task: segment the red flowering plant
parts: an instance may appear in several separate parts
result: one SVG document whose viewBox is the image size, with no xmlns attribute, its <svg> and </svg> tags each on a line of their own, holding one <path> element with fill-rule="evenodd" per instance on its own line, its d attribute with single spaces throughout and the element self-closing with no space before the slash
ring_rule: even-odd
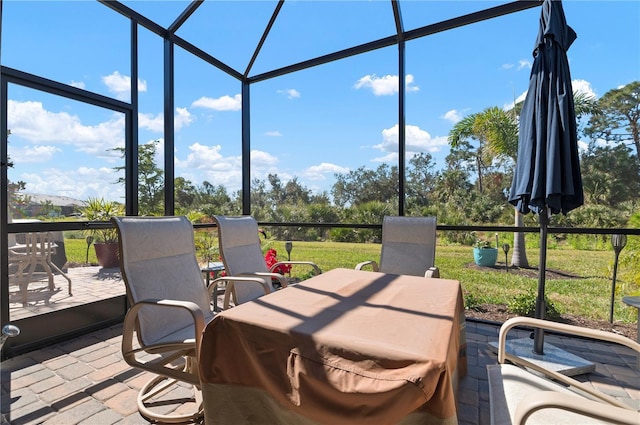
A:
<svg viewBox="0 0 640 425">
<path fill-rule="evenodd" d="M 265 254 L 265 260 L 266 264 L 269 269 L 278 262 L 277 255 L 277 251 L 271 247 Z M 280 264 L 272 271 L 283 275 L 291 271 L 292 266 L 288 264 Z"/>
</svg>

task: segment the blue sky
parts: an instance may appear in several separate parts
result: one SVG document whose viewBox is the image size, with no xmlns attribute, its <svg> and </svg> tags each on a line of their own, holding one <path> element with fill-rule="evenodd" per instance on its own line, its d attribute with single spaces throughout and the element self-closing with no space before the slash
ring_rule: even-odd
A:
<svg viewBox="0 0 640 425">
<path fill-rule="evenodd" d="M 251 89 L 252 178 L 266 179 L 267 173 L 276 173 L 285 181 L 294 177 L 315 192 L 330 189 L 335 173 L 397 162 L 397 99 L 398 83 L 397 50 L 394 46 L 254 84 Z M 408 156 L 429 151 L 441 168 L 448 152 L 447 133 L 461 117 L 494 105 L 507 107 L 516 99 L 525 97 L 540 11 L 536 8 L 406 43 L 406 126 Z M 94 195 L 121 200 L 124 191 L 113 168 L 124 164 L 118 153 L 110 149 L 124 145 L 124 117 L 117 113 L 11 84 L 9 88 L 9 154 L 16 165 L 9 172 L 9 180 L 25 180 L 28 193 L 59 195 L 84 200 Z M 94 1 L 4 1 L 0 61 L 6 66 L 128 102 L 130 79 L 129 20 Z M 235 192 L 241 187 L 240 126 L 240 82 L 176 47 L 175 83 L 176 173 L 198 184 L 205 180 Z M 393 15 L 389 1 L 287 1 L 249 75 L 254 75 L 394 34 Z M 563 1 L 567 21 L 579 35 L 568 54 L 575 89 L 599 96 L 610 90 L 640 78 L 640 3 L 636 0 L 614 1 Z M 243 74 L 276 2 L 206 1 L 177 34 Z M 139 143 L 163 139 L 163 40 L 140 26 L 139 33 Z M 399 2 L 407 30 L 505 3 L 498 1 L 404 1 Z M 185 1 L 126 1 L 122 2 L 166 28 L 189 3 Z M 164 152 L 160 151 L 157 164 L 162 164 Z"/>
</svg>

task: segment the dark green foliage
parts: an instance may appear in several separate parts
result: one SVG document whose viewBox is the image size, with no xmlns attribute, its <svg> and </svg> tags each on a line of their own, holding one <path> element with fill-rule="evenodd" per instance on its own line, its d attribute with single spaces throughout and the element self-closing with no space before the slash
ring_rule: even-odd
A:
<svg viewBox="0 0 640 425">
<path fill-rule="evenodd" d="M 514 298 L 507 306 L 507 310 L 511 313 L 522 316 L 535 317 L 535 309 L 537 294 L 531 290 Z M 546 317 L 550 319 L 556 319 L 560 317 L 560 314 L 553 303 L 545 296 L 546 310 Z"/>
</svg>

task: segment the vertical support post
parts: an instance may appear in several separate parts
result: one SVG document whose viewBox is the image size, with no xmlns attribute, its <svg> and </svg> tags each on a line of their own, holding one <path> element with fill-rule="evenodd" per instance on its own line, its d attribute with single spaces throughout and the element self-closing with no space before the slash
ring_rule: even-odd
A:
<svg viewBox="0 0 640 425">
<path fill-rule="evenodd" d="M 398 200 L 398 213 L 401 217 L 405 215 L 405 207 L 406 157 L 405 100 L 405 44 L 404 40 L 400 40 L 398 44 L 399 66 L 399 83 L 398 91 L 399 95 L 398 116 Z"/>
<path fill-rule="evenodd" d="M 242 119 L 241 123 L 242 127 L 242 209 L 242 215 L 251 215 L 251 163 L 250 116 L 250 85 L 245 79 L 242 83 Z"/>
<path fill-rule="evenodd" d="M 174 84 L 175 79 L 174 70 L 174 44 L 170 37 L 164 39 L 164 134 L 165 138 L 164 143 L 164 176 L 165 174 L 164 185 L 164 211 L 167 216 L 174 215 L 175 210 L 174 177 L 175 179 L 174 162 L 175 133 L 174 122 L 175 91 Z"/>
<path fill-rule="evenodd" d="M 538 291 L 535 309 L 535 317 L 539 319 L 545 319 L 546 310 L 545 295 L 546 264 L 547 244 L 548 222 L 548 211 L 545 207 L 539 215 L 540 221 L 540 240 L 539 268 Z M 534 331 L 534 353 L 540 355 L 544 354 L 543 345 L 544 347 L 544 330 L 537 327 Z"/>
<path fill-rule="evenodd" d="M 138 42 L 137 21 L 133 19 L 131 21 L 131 82 L 130 93 L 132 110 L 126 113 L 125 138 L 125 215 L 138 215 L 139 211 L 138 188 L 138 115 L 139 108 L 138 95 Z"/>
</svg>

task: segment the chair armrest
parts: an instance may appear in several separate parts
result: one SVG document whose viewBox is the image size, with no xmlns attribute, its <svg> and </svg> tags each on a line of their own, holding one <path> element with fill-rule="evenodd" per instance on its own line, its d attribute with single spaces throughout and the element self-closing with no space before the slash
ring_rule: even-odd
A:
<svg viewBox="0 0 640 425">
<path fill-rule="evenodd" d="M 282 274 L 270 272 L 256 272 L 252 273 L 242 273 L 234 276 L 246 277 L 250 277 L 257 278 L 255 277 L 264 278 L 268 278 L 268 282 L 271 282 L 272 279 L 277 279 L 279 282 L 282 288 L 287 287 L 288 283 L 287 279 Z"/>
<path fill-rule="evenodd" d="M 125 317 L 123 325 L 122 342 L 122 356 L 129 365 L 191 383 L 196 386 L 200 384 L 197 375 L 178 369 L 163 367 L 166 363 L 183 356 L 187 346 L 183 343 L 160 343 L 146 346 L 142 346 L 138 349 L 133 349 L 133 336 L 138 315 L 142 306 L 152 306 L 160 308 L 179 308 L 187 310 L 192 316 L 194 323 L 194 342 L 192 350 L 197 359 L 203 331 L 205 326 L 204 314 L 197 304 L 190 301 L 147 299 L 138 302 L 131 307 Z M 136 359 L 136 353 L 154 350 L 164 351 L 172 350 L 175 354 L 161 357 L 159 362 L 151 361 L 144 363 Z"/>
<path fill-rule="evenodd" d="M 604 404 L 600 402 L 573 395 L 560 393 L 555 391 L 543 391 L 526 397 L 517 405 L 514 417 L 514 425 L 518 425 L 525 424 L 528 418 L 537 411 L 550 408 L 560 409 L 597 419 L 613 423 L 636 425 L 640 422 L 640 412 Z"/>
<path fill-rule="evenodd" d="M 130 308 L 125 317 L 123 327 L 123 351 L 128 352 L 136 352 L 141 350 L 133 350 L 132 343 L 137 317 L 141 308 L 146 305 L 156 306 L 163 308 L 179 308 L 186 309 L 191 315 L 193 319 L 195 332 L 194 339 L 197 347 L 199 346 L 202 333 L 205 326 L 204 314 L 197 304 L 190 301 L 171 300 L 163 299 L 149 299 L 139 301 Z M 156 346 L 149 346 L 145 347 L 140 347 L 144 350 Z"/>
<path fill-rule="evenodd" d="M 509 330 L 516 326 L 525 326 L 534 328 L 547 329 L 571 335 L 575 335 L 622 345 L 630 348 L 640 354 L 640 343 L 634 341 L 629 338 L 610 332 L 585 328 L 573 325 L 564 324 L 545 320 L 526 317 L 515 317 L 504 322 L 500 329 L 498 344 L 498 363 L 503 364 L 507 360 L 515 364 L 531 369 L 566 385 L 571 386 L 585 392 L 595 398 L 611 405 L 623 408 L 629 408 L 625 404 L 614 398 L 597 390 L 593 386 L 589 385 L 533 362 L 527 360 L 506 352 L 506 337 Z"/>
<path fill-rule="evenodd" d="M 271 286 L 262 276 L 243 274 L 244 275 L 230 276 L 226 276 L 218 278 L 211 282 L 209 289 L 210 297 L 214 288 L 215 288 L 218 283 L 226 282 L 227 286 L 225 293 L 223 304 L 223 309 L 225 310 L 229 308 L 230 295 L 234 292 L 234 288 L 235 282 L 250 282 L 261 286 L 265 292 L 265 295 L 271 293 Z"/>
<path fill-rule="evenodd" d="M 440 275 L 438 267 L 430 267 L 425 273 L 425 277 L 428 278 L 440 278 Z"/>
<path fill-rule="evenodd" d="M 273 273 L 276 268 L 280 265 L 306 265 L 312 267 L 314 270 L 316 275 L 321 274 L 321 270 L 320 269 L 315 263 L 308 261 L 279 261 L 271 266 L 269 271 Z"/>
<path fill-rule="evenodd" d="M 498 344 L 498 363 L 504 363 L 507 354 L 505 349 L 507 333 L 514 327 L 519 326 L 524 326 L 551 330 L 564 333 L 571 335 L 576 335 L 618 344 L 626 346 L 640 353 L 640 343 L 634 341 L 629 338 L 610 332 L 592 329 L 545 320 L 526 317 L 514 317 L 503 323 L 500 329 Z"/>
<path fill-rule="evenodd" d="M 378 265 L 376 261 L 370 260 L 372 261 L 367 261 L 359 263 L 355 266 L 355 269 L 358 270 L 362 270 L 363 267 L 367 266 L 371 266 L 373 271 L 378 273 L 379 269 Z"/>
</svg>

